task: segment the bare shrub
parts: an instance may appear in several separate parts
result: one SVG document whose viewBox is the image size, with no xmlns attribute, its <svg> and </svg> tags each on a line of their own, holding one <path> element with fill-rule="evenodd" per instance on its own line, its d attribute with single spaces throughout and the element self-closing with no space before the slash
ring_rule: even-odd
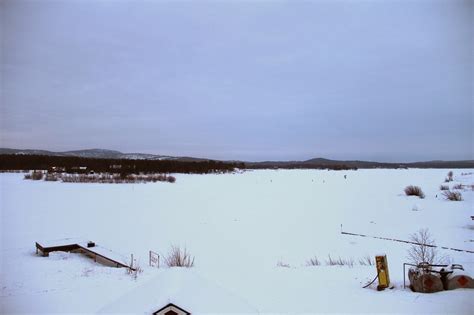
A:
<svg viewBox="0 0 474 315">
<path fill-rule="evenodd" d="M 24 176 L 25 181 L 26 180 L 31 180 L 32 178 L 30 173 L 26 174 Z"/>
<path fill-rule="evenodd" d="M 161 174 L 130 174 L 120 173 L 122 174 L 114 173 L 113 174 L 107 173 L 100 173 L 96 174 L 62 174 L 59 179 L 66 183 L 109 183 L 107 184 L 116 183 L 140 183 L 155 182 L 159 181 L 173 183 L 177 180 L 175 177 Z"/>
<path fill-rule="evenodd" d="M 365 266 L 371 266 L 375 265 L 375 261 L 368 255 L 360 259 L 359 260 L 359 264 Z"/>
<path fill-rule="evenodd" d="M 449 190 L 449 186 L 447 185 L 440 185 L 440 188 L 438 188 L 442 191 L 444 191 Z"/>
<path fill-rule="evenodd" d="M 446 200 L 455 201 L 461 201 L 463 200 L 462 195 L 461 193 L 456 191 L 457 192 L 449 191 L 444 191 L 443 194 Z"/>
<path fill-rule="evenodd" d="M 462 190 L 463 189 L 463 185 L 461 184 L 457 184 L 453 186 L 453 189 Z"/>
<path fill-rule="evenodd" d="M 353 267 L 354 263 L 354 261 L 352 258 L 348 259 L 344 259 L 340 257 L 336 259 L 334 259 L 329 255 L 328 254 L 328 258 L 326 261 L 326 265 L 332 266 L 336 265 L 341 266 L 346 266 Z"/>
<path fill-rule="evenodd" d="M 52 173 L 47 173 L 45 177 L 45 181 L 58 181 L 58 176 L 56 174 Z"/>
<path fill-rule="evenodd" d="M 132 261 L 129 267 L 128 269 L 127 267 L 127 274 L 129 274 L 132 278 L 136 280 L 139 277 L 137 276 L 143 272 L 143 269 L 139 261 L 135 261 L 133 264 L 133 261 Z"/>
<path fill-rule="evenodd" d="M 170 250 L 168 254 L 168 256 L 164 257 L 164 261 L 167 266 L 170 267 L 184 267 L 188 268 L 194 266 L 194 256 L 191 256 L 189 252 L 188 252 L 186 248 L 182 249 L 178 246 L 177 246 L 172 245 Z"/>
<path fill-rule="evenodd" d="M 411 246 L 408 250 L 408 258 L 412 263 L 417 265 L 421 263 L 438 264 L 446 262 L 449 258 L 445 256 L 440 256 L 437 251 L 435 241 L 432 236 L 428 229 L 421 229 L 416 232 L 410 235 L 410 241 L 416 243 L 411 245 Z"/>
<path fill-rule="evenodd" d="M 313 258 L 309 259 L 306 263 L 307 266 L 320 266 L 321 264 L 320 260 L 316 257 L 318 256 L 314 256 Z"/>
<path fill-rule="evenodd" d="M 405 194 L 408 196 L 417 196 L 422 199 L 426 197 L 425 196 L 421 188 L 418 186 L 408 185 L 404 190 Z"/>
<path fill-rule="evenodd" d="M 34 180 L 42 180 L 43 178 L 43 172 L 41 171 L 33 171 L 31 174 L 31 179 Z"/>
<path fill-rule="evenodd" d="M 277 267 L 291 268 L 290 267 L 290 265 L 281 261 L 278 261 L 277 263 Z"/>
<path fill-rule="evenodd" d="M 451 171 L 449 171 L 446 178 L 449 182 L 453 181 L 453 172 Z"/>
</svg>

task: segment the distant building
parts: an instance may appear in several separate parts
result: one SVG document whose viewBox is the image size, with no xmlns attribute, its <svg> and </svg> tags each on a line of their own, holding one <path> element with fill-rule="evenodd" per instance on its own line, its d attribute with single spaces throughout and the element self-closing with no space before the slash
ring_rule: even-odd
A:
<svg viewBox="0 0 474 315">
<path fill-rule="evenodd" d="M 66 168 L 65 167 L 53 166 L 47 171 L 54 172 L 65 172 L 66 170 Z"/>
<path fill-rule="evenodd" d="M 83 171 L 87 170 L 87 167 L 85 166 L 74 166 L 70 168 L 73 170 L 78 170 Z"/>
<path fill-rule="evenodd" d="M 67 171 L 69 172 L 80 173 L 82 174 L 87 173 L 87 167 L 85 166 L 73 166 Z"/>
</svg>

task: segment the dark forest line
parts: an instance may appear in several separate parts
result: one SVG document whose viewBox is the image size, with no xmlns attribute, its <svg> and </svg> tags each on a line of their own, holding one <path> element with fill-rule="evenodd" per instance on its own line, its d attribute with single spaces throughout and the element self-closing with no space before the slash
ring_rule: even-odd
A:
<svg viewBox="0 0 474 315">
<path fill-rule="evenodd" d="M 323 159 L 315 159 L 304 161 L 272 162 L 274 161 L 260 162 L 222 161 L 210 160 L 186 161 L 175 159 L 152 160 L 148 159 L 131 159 L 97 158 L 70 156 L 60 156 L 38 155 L 0 154 L 0 170 L 4 171 L 11 170 L 45 170 L 72 173 L 88 173 L 92 171 L 98 173 L 115 173 L 128 174 L 151 173 L 191 173 L 200 174 L 232 172 L 236 169 L 316 169 L 349 170 L 377 168 L 474 168 L 474 161 L 470 160 L 460 161 L 435 161 L 408 163 L 385 163 L 362 161 L 339 161 Z"/>
<path fill-rule="evenodd" d="M 227 163 L 209 160 L 196 162 L 192 161 L 162 160 L 152 160 L 138 159 L 140 160 L 124 159 L 89 158 L 39 155 L 0 155 L 0 170 L 44 170 L 71 173 L 88 173 L 92 172 L 99 173 L 115 173 L 128 174 L 151 173 L 192 173 L 201 174 L 230 172 L 237 168 L 244 168 L 243 163 Z"/>
</svg>

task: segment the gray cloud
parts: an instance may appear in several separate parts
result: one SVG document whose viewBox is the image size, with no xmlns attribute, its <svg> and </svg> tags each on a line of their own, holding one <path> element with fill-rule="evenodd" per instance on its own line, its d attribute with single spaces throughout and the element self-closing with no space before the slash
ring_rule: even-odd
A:
<svg viewBox="0 0 474 315">
<path fill-rule="evenodd" d="M 425 159 L 473 159 L 473 117 L 472 106 L 473 72 L 473 1 L 304 1 L 232 2 L 36 1 L 5 1 L 0 4 L 2 25 L 2 60 L 1 146 L 61 150 L 96 147 L 163 154 L 203 156 L 226 159 L 302 159 L 320 156 L 335 158 L 409 161 Z"/>
</svg>

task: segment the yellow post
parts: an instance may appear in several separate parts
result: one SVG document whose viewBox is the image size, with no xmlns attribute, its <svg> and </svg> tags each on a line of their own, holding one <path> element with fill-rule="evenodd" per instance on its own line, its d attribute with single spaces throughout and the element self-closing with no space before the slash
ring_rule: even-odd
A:
<svg viewBox="0 0 474 315">
<path fill-rule="evenodd" d="M 380 256 L 376 256 L 376 264 L 378 279 L 379 284 L 377 288 L 378 290 L 382 290 L 388 287 L 389 287 L 390 283 L 389 276 L 388 264 L 386 255 L 378 255 Z"/>
</svg>

